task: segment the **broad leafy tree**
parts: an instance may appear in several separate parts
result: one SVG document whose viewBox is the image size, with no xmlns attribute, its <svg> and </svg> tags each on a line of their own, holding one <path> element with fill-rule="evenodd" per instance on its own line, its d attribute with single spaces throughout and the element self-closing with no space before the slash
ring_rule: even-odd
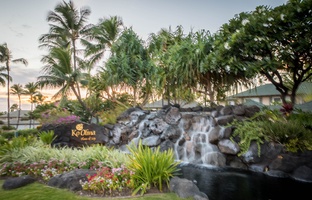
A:
<svg viewBox="0 0 312 200">
<path fill-rule="evenodd" d="M 312 20 L 312 1 L 308 0 L 290 0 L 284 5 L 273 8 L 265 6 L 259 6 L 253 12 L 247 13 L 241 13 L 222 26 L 215 44 L 216 48 L 217 59 L 223 67 L 227 67 L 229 72 L 233 73 L 243 73 L 247 77 L 251 77 L 260 74 L 272 83 L 279 92 L 283 103 L 287 103 L 287 97 L 289 94 L 292 105 L 296 103 L 296 92 L 301 83 L 311 79 L 312 73 L 311 67 L 312 47 L 312 28 L 311 24 Z"/>
<path fill-rule="evenodd" d="M 4 63 L 7 71 L 7 75 L 6 77 L 8 78 L 7 85 L 7 97 L 8 95 L 7 102 L 8 118 L 7 123 L 8 121 L 8 127 L 10 127 L 10 81 L 12 80 L 10 74 L 11 66 L 11 62 L 14 63 L 21 63 L 27 66 L 28 65 L 28 61 L 27 60 L 23 58 L 13 59 L 12 53 L 11 52 L 8 47 L 6 43 L 0 45 L 0 63 Z"/>
</svg>

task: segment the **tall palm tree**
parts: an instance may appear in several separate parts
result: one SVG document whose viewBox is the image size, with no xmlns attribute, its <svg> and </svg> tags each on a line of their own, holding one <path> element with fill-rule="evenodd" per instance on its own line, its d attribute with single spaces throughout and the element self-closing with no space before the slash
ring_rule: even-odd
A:
<svg viewBox="0 0 312 200">
<path fill-rule="evenodd" d="M 8 81 L 12 81 L 12 77 L 10 77 L 8 78 L 7 72 L 7 68 L 3 66 L 1 66 L 0 69 L 0 85 L 4 87 L 7 80 Z"/>
<path fill-rule="evenodd" d="M 14 63 L 21 63 L 27 66 L 28 65 L 28 61 L 26 59 L 22 58 L 17 59 L 13 59 L 12 55 L 6 43 L 5 43 L 1 45 L 0 46 L 0 61 L 1 63 L 5 63 L 5 65 L 7 72 L 7 77 L 11 77 L 10 76 L 10 66 L 11 62 Z M 7 84 L 7 97 L 8 95 L 7 101 L 8 119 L 8 127 L 10 127 L 10 81 L 11 79 L 9 78 Z"/>
<path fill-rule="evenodd" d="M 43 70 L 44 75 L 37 77 L 37 83 L 39 87 L 44 88 L 42 87 L 60 88 L 60 90 L 51 98 L 55 99 L 59 97 L 64 98 L 73 93 L 83 108 L 89 113 L 91 112 L 89 110 L 78 93 L 77 89 L 75 87 L 80 80 L 82 79 L 85 74 L 81 73 L 79 69 L 75 70 L 71 67 L 71 57 L 69 49 L 59 48 L 53 48 L 48 55 L 44 56 L 41 61 L 45 63 Z"/>
<path fill-rule="evenodd" d="M 30 82 L 26 84 L 25 85 L 25 91 L 24 89 L 25 94 L 30 96 L 31 110 L 32 112 L 34 108 L 34 96 L 39 93 L 40 93 L 39 90 L 39 86 L 34 82 Z"/>
<path fill-rule="evenodd" d="M 49 12 L 47 18 L 47 22 L 48 20 L 50 26 L 50 30 L 48 34 L 43 34 L 39 39 L 40 43 L 43 48 L 45 46 L 49 48 L 57 46 L 56 44 L 58 43 L 62 46 L 71 47 L 71 53 L 73 64 L 73 68 L 75 72 L 77 69 L 77 62 L 78 60 L 77 55 L 78 51 L 77 46 L 77 41 L 85 35 L 90 29 L 90 25 L 86 25 L 87 19 L 91 12 L 89 8 L 83 8 L 79 10 L 74 5 L 73 1 L 67 2 L 63 1 L 57 5 L 54 10 Z M 80 97 L 80 90 L 77 84 L 77 92 Z"/>
<path fill-rule="evenodd" d="M 20 119 L 21 103 L 21 95 L 25 94 L 25 92 L 22 85 L 20 84 L 15 84 L 11 86 L 11 94 L 19 96 L 18 97 L 18 116 L 17 121 L 16 128 L 17 130 L 19 125 Z"/>
<path fill-rule="evenodd" d="M 90 61 L 91 59 L 91 64 L 98 62 L 98 61 L 104 57 L 106 51 L 110 50 L 113 45 L 117 40 L 123 30 L 123 23 L 122 18 L 121 18 L 117 16 L 112 16 L 108 18 L 103 18 L 99 20 L 99 23 L 91 28 L 87 38 L 88 40 L 83 39 L 81 40 L 82 44 L 86 47 L 86 53 L 85 51 L 86 56 L 91 56 Z"/>
</svg>

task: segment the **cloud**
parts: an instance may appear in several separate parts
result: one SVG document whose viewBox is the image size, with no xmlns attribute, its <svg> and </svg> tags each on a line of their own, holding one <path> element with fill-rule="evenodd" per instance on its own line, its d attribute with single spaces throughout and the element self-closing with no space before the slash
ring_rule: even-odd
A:
<svg viewBox="0 0 312 200">
<path fill-rule="evenodd" d="M 28 29 L 32 28 L 30 25 L 24 24 L 21 26 L 26 29 Z"/>
<path fill-rule="evenodd" d="M 14 28 L 10 26 L 9 27 L 9 28 L 14 34 L 15 32 L 15 36 L 19 37 L 23 37 L 25 35 L 23 33 L 18 31 Z"/>
</svg>

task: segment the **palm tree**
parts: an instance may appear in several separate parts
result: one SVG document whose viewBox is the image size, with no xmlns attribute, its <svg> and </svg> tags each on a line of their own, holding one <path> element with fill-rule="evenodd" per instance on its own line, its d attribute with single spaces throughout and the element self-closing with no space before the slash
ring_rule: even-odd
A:
<svg viewBox="0 0 312 200">
<path fill-rule="evenodd" d="M 18 102 L 19 100 L 18 107 L 18 116 L 16 128 L 17 130 L 19 125 L 20 119 L 21 103 L 21 95 L 24 94 L 25 94 L 25 92 L 22 85 L 20 84 L 15 84 L 11 86 L 11 94 L 19 96 L 18 97 Z"/>
<path fill-rule="evenodd" d="M 60 88 L 60 90 L 51 98 L 55 99 L 59 97 L 63 99 L 73 93 L 83 108 L 87 113 L 91 113 L 90 112 L 78 93 L 77 89 L 75 87 L 80 80 L 86 75 L 82 73 L 81 74 L 79 69 L 75 70 L 71 67 L 71 57 L 69 49 L 59 48 L 51 48 L 49 55 L 47 55 L 42 58 L 42 62 L 45 63 L 43 70 L 44 75 L 37 77 L 37 83 L 39 87 L 44 88 L 42 87 Z"/>
<path fill-rule="evenodd" d="M 38 89 L 39 91 L 39 87 L 36 83 L 32 82 L 30 82 L 25 85 L 25 89 L 24 91 L 26 95 L 30 95 L 31 111 L 32 112 L 34 108 L 33 109 L 34 101 L 34 95 L 35 95 L 39 93 Z M 32 122 L 32 118 L 30 118 L 30 127 L 31 129 Z"/>
<path fill-rule="evenodd" d="M 41 44 L 41 48 L 45 46 L 49 48 L 53 48 L 57 46 L 67 47 L 71 47 L 71 53 L 73 64 L 73 68 L 75 72 L 77 69 L 77 62 L 78 60 L 77 55 L 78 51 L 77 46 L 77 41 L 90 30 L 90 25 L 85 25 L 87 19 L 91 12 L 89 8 L 83 8 L 79 10 L 75 8 L 73 1 L 69 1 L 69 4 L 64 1 L 55 7 L 54 11 L 50 11 L 48 14 L 47 20 L 50 26 L 50 30 L 48 34 L 44 34 L 38 39 Z M 77 81 L 77 92 L 80 97 L 80 91 L 79 86 Z"/>
<path fill-rule="evenodd" d="M 21 63 L 27 66 L 28 64 L 27 60 L 23 58 L 15 59 L 11 59 L 13 58 L 9 49 L 6 43 L 0 45 L 0 61 L 1 63 L 5 63 L 5 65 L 7 72 L 7 77 L 9 77 L 7 84 L 7 94 L 8 96 L 7 101 L 8 119 L 8 127 L 10 127 L 10 80 L 11 82 L 10 73 L 10 64 L 11 62 L 16 63 Z"/>
<path fill-rule="evenodd" d="M 6 80 L 8 81 L 12 81 L 12 77 L 8 78 L 6 71 L 7 71 L 7 68 L 3 66 L 1 66 L 0 69 L 0 84 L 1 86 L 5 86 Z"/>
<path fill-rule="evenodd" d="M 90 30 L 91 30 L 87 38 L 92 41 L 92 42 L 82 39 L 81 41 L 84 46 L 86 46 L 86 53 L 85 51 L 86 56 L 91 56 L 90 61 L 91 59 L 91 64 L 98 62 L 98 61 L 104 57 L 106 51 L 110 49 L 117 40 L 119 36 L 123 29 L 123 23 L 122 18 L 121 18 L 117 16 L 112 16 L 108 18 L 102 18 L 97 25 L 93 26 Z"/>
</svg>

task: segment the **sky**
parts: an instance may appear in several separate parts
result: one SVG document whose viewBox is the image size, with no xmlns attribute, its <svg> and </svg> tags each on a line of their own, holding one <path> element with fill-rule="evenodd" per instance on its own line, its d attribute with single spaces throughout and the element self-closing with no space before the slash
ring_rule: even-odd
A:
<svg viewBox="0 0 312 200">
<path fill-rule="evenodd" d="M 257 6 L 264 5 L 274 7 L 285 4 L 288 0 L 72 0 L 77 8 L 88 7 L 91 11 L 89 18 L 88 23 L 97 24 L 100 18 L 107 18 L 111 16 L 117 16 L 121 17 L 125 26 L 130 27 L 145 41 L 151 33 L 157 33 L 163 28 L 168 29 L 170 26 L 174 31 L 177 26 L 181 25 L 186 33 L 203 29 L 210 31 L 213 35 L 224 24 L 229 22 L 237 13 L 254 11 Z M 62 0 L 0 0 L 0 44 L 7 43 L 8 47 L 12 53 L 13 59 L 24 58 L 28 61 L 28 65 L 15 64 L 11 63 L 11 74 L 13 81 L 9 85 L 20 84 L 24 85 L 30 82 L 36 82 L 38 76 L 42 75 L 41 70 L 43 65 L 41 61 L 42 56 L 47 54 L 45 49 L 39 49 L 39 37 L 49 32 L 49 25 L 46 19 L 49 11 L 53 11 L 56 5 L 62 2 Z M 7 98 L 6 87 L 0 86 L 0 111 L 7 111 Z M 30 110 L 30 104 L 26 100 L 30 97 L 22 96 L 22 110 Z M 17 97 L 11 94 L 10 105 L 18 102 Z M 54 90 L 42 90 L 43 95 L 51 96 Z"/>
</svg>

